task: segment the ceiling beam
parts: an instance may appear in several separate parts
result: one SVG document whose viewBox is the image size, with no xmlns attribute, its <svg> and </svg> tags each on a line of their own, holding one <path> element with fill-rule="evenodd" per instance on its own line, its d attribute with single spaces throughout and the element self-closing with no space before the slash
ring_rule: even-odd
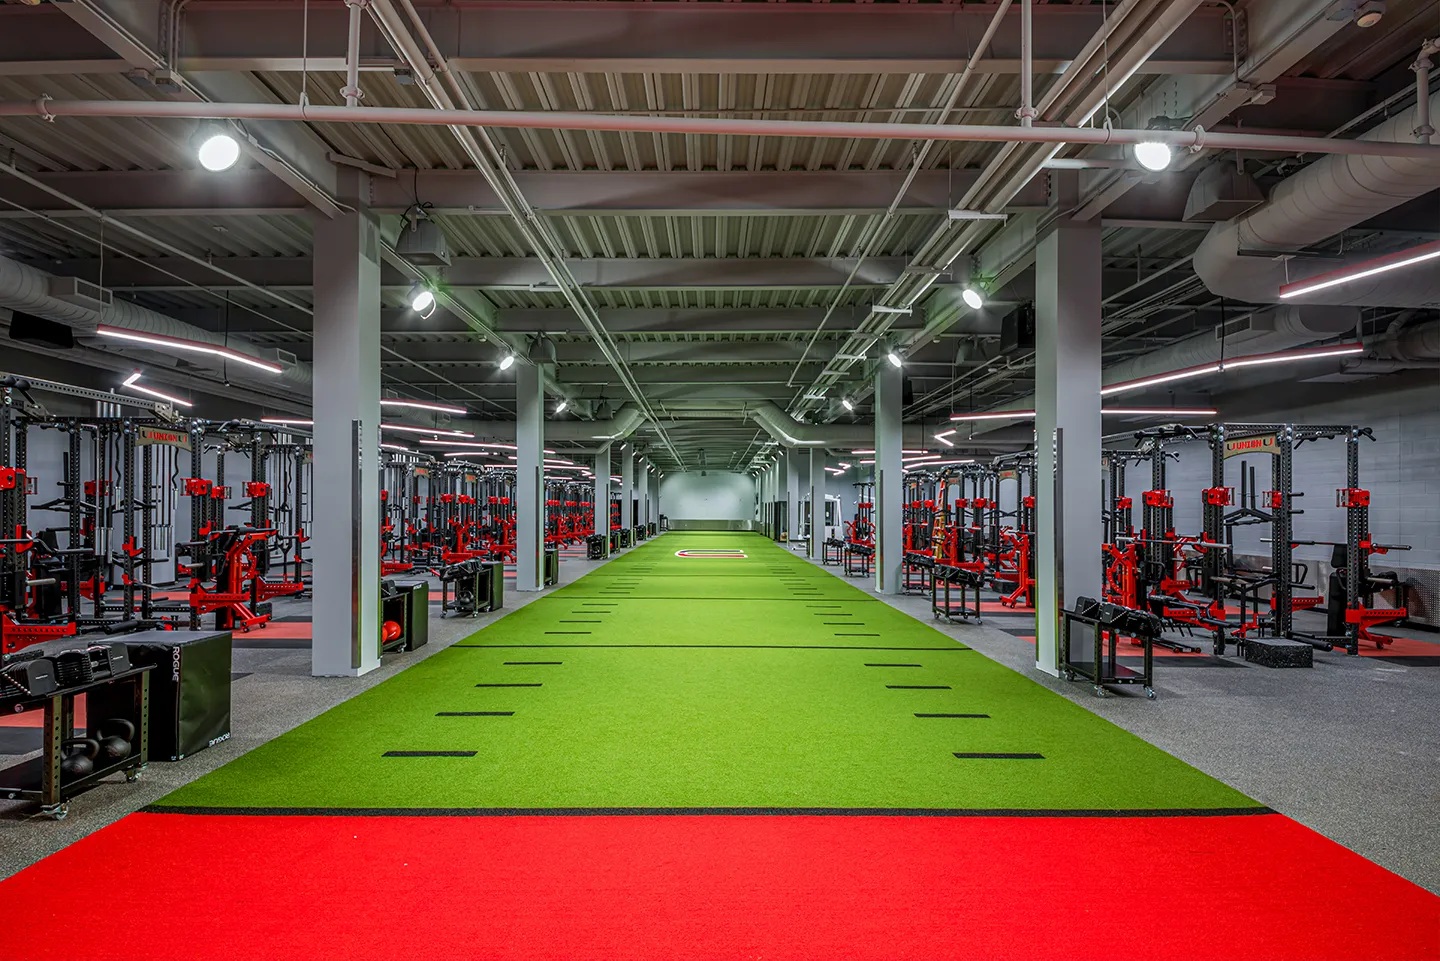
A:
<svg viewBox="0 0 1440 961">
<path fill-rule="evenodd" d="M 581 287 L 617 289 L 704 289 L 737 288 L 777 290 L 840 287 L 856 262 L 850 258 L 601 258 L 568 262 Z M 104 286 L 117 291 L 180 291 L 193 289 L 174 275 L 218 291 L 233 283 L 204 267 L 183 259 L 160 257 L 141 261 L 111 258 L 104 265 Z M 528 291 L 555 291 L 548 273 L 538 259 L 503 257 L 458 257 L 443 272 L 443 287 Z M 312 263 L 309 257 L 284 258 L 234 257 L 212 259 L 216 266 L 263 287 L 280 290 L 308 290 L 312 284 Z M 898 278 L 907 261 L 902 257 L 881 257 L 865 260 L 851 287 L 887 285 Z M 96 280 L 101 276 L 99 259 L 48 261 L 43 268 L 50 272 Z M 389 288 L 408 288 L 411 280 L 387 264 L 382 267 L 382 285 Z"/>
<path fill-rule="evenodd" d="M 903 171 L 537 171 L 515 171 L 516 182 L 540 213 L 552 216 L 847 216 L 882 213 L 906 178 Z M 150 217 L 299 214 L 305 212 L 305 201 L 293 188 L 258 169 L 214 173 L 198 170 L 74 172 L 35 174 L 37 180 L 93 207 L 111 212 Z M 438 215 L 509 217 L 480 172 L 469 170 L 406 171 L 397 178 L 376 178 L 370 183 L 371 209 L 382 214 L 400 214 L 420 198 Z M 979 176 L 975 169 L 923 171 L 914 179 L 898 214 L 934 214 L 945 209 Z M 24 181 L 0 181 L 0 198 L 49 216 L 77 215 L 74 211 L 54 208 L 54 197 Z M 1019 208 L 1045 203 L 1045 180 L 1040 176 L 1014 202 Z M 0 219 L 18 219 L 36 216 L 19 210 L 0 210 Z"/>
<path fill-rule="evenodd" d="M 513 2 L 455 7 L 437 0 L 417 0 L 432 34 L 446 38 L 451 68 L 471 72 L 789 74 L 957 74 L 965 67 L 964 51 L 972 49 L 994 12 L 987 5 L 691 4 L 571 3 L 560 17 L 552 2 Z M 301 4 L 292 2 L 211 3 L 200 0 L 184 9 L 181 60 L 182 70 L 297 71 L 301 68 Z M 1222 11 L 1208 8 L 1198 12 L 1141 69 L 1153 73 L 1229 73 L 1231 63 Z M 1038 5 L 1034 13 L 1034 69 L 1045 74 L 1061 71 L 1103 22 L 1100 5 Z M 343 73 L 346 47 L 346 12 L 341 3 L 313 4 L 310 11 L 308 69 Z M 12 58 L 20 62 L 94 59 L 94 51 L 63 37 L 29 47 L 24 40 L 54 21 L 54 17 L 12 17 Z M 1012 8 L 976 69 L 980 73 L 1014 74 L 1020 67 L 1020 13 Z M 369 69 L 393 68 L 396 59 L 368 23 L 362 37 L 362 63 Z"/>
</svg>

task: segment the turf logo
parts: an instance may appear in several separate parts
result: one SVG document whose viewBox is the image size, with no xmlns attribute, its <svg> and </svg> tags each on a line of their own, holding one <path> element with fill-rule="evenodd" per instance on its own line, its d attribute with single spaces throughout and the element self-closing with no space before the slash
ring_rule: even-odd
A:
<svg viewBox="0 0 1440 961">
<path fill-rule="evenodd" d="M 737 549 L 693 549 L 689 550 L 682 550 L 675 552 L 675 556 L 682 558 L 697 559 L 744 559 L 748 556 L 742 551 Z"/>
</svg>

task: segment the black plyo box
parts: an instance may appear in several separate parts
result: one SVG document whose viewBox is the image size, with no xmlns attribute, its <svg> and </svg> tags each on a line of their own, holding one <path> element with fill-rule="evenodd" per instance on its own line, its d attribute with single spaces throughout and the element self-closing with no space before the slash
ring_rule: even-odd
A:
<svg viewBox="0 0 1440 961">
<path fill-rule="evenodd" d="M 229 738 L 231 719 L 231 667 L 232 639 L 230 631 L 146 631 L 123 637 L 134 665 L 154 664 L 150 684 L 150 757 L 155 760 L 178 760 Z"/>
<path fill-rule="evenodd" d="M 1273 668 L 1312 667 L 1314 648 L 1308 644 L 1282 638 L 1256 638 L 1243 641 L 1243 656 L 1246 661 L 1259 665 Z"/>
</svg>

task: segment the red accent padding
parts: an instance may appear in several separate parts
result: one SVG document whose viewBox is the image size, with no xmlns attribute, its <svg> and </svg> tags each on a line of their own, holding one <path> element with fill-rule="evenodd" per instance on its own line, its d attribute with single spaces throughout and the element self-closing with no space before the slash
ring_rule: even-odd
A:
<svg viewBox="0 0 1440 961">
<path fill-rule="evenodd" d="M 1152 818 L 740 816 L 372 817 L 136 814 L 0 883 L 7 916 L 26 919 L 4 933 L 7 961 L 145 959 L 453 959 L 825 959 L 1157 959 L 1432 959 L 1440 957 L 1440 899 L 1281 815 Z M 74 923 L 74 905 L 55 892 L 73 889 L 79 878 L 90 892 L 125 892 L 125 931 L 103 923 Z"/>
</svg>

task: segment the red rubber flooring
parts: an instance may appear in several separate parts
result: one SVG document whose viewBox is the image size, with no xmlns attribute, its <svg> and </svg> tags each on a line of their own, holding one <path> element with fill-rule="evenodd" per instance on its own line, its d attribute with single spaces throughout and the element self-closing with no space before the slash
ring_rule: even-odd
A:
<svg viewBox="0 0 1440 961">
<path fill-rule="evenodd" d="M 624 959 L 632 961 L 735 959 L 890 961 L 1102 959 L 1307 961 L 1440 958 L 1440 899 L 1290 820 L 1275 814 L 1205 817 L 545 816 L 413 817 L 176 815 L 141 813 L 126 818 L 0 884 L 0 901 L 11 919 L 0 954 L 9 961 L 216 961 L 241 957 L 258 961 L 415 958 L 474 959 Z M 82 881 L 87 892 L 124 892 L 124 924 L 103 923 L 56 894 Z"/>
</svg>

